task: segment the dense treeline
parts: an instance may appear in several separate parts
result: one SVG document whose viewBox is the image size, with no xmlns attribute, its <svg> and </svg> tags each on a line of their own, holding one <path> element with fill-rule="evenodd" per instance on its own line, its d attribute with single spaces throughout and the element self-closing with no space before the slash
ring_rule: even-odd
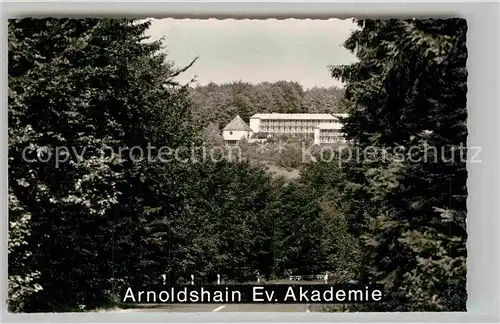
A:
<svg viewBox="0 0 500 324">
<path fill-rule="evenodd" d="M 374 148 L 376 152 L 396 145 L 443 148 L 447 160 L 431 154 L 437 161 L 412 161 L 407 151 L 402 157 L 388 152 L 380 156 L 350 155 L 351 151 L 336 152 L 304 167 L 298 180 L 290 181 L 271 177 L 265 170 L 246 161 L 213 160 L 192 161 L 186 149 L 176 159 L 167 163 L 158 158 L 145 159 L 138 147 L 192 147 L 203 142 L 201 118 L 218 123 L 239 113 L 242 117 L 258 111 L 290 112 L 315 111 L 303 104 L 328 97 L 324 89 L 303 90 L 295 83 L 210 85 L 194 89 L 175 83 L 175 76 L 184 71 L 166 60 L 158 42 L 143 42 L 148 23 L 122 19 L 23 19 L 9 21 L 9 310 L 14 311 L 62 311 L 99 308 L 116 304 L 118 292 L 122 286 L 161 282 L 163 273 L 170 284 L 185 283 L 193 273 L 198 282 L 214 282 L 218 273 L 227 281 L 254 281 L 258 272 L 266 279 L 281 278 L 290 273 L 317 273 L 330 270 L 333 283 L 354 280 L 384 283 L 389 298 L 385 303 L 360 307 L 355 310 L 463 310 L 465 306 L 465 216 L 466 178 L 465 161 L 448 159 L 466 138 L 465 118 L 466 71 L 465 24 L 464 20 L 358 21 L 359 27 L 346 42 L 346 47 L 357 55 L 360 61 L 350 66 L 332 68 L 333 76 L 342 78 L 347 86 L 342 103 L 350 114 L 345 130 L 355 149 Z M 326 104 L 310 104 L 323 113 L 335 108 Z M 55 165 L 56 148 L 65 147 L 56 157 L 68 161 Z M 82 159 L 75 159 L 75 152 L 82 153 Z"/>
<path fill-rule="evenodd" d="M 342 78 L 346 83 L 346 98 L 350 116 L 346 121 L 344 129 L 359 151 L 370 149 L 373 154 L 364 156 L 345 166 L 347 190 L 342 193 L 356 198 L 344 200 L 350 215 L 357 215 L 351 223 L 359 232 L 366 257 L 363 263 L 362 280 L 384 283 L 389 301 L 368 308 L 372 310 L 465 310 L 466 292 L 466 231 L 465 226 L 467 189 L 466 153 L 463 149 L 467 141 L 466 112 L 467 74 L 466 21 L 462 19 L 436 19 L 403 21 L 393 19 L 358 21 L 360 29 L 354 32 L 345 43 L 346 48 L 356 53 L 360 61 L 352 65 L 332 68 L 333 76 Z"/>
<path fill-rule="evenodd" d="M 238 115 L 248 122 L 250 116 L 257 113 L 343 113 L 344 109 L 342 104 L 343 90 L 336 87 L 323 88 L 315 87 L 305 90 L 298 82 L 280 81 L 274 83 L 264 82 L 256 85 L 245 82 L 239 81 L 225 84 L 217 84 L 213 83 L 203 86 L 198 86 L 191 89 L 190 95 L 193 105 L 193 116 L 195 121 L 202 126 L 207 126 L 211 123 L 216 124 L 221 128 Z"/>
</svg>

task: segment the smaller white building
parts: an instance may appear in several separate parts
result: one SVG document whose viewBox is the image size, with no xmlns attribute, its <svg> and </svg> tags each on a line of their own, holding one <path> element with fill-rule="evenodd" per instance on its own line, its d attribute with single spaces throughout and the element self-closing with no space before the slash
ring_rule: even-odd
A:
<svg viewBox="0 0 500 324">
<path fill-rule="evenodd" d="M 316 126 L 314 130 L 314 145 L 325 144 L 342 144 L 346 143 L 346 141 L 341 130 L 342 130 L 342 124 L 338 122 L 333 123 L 322 123 Z"/>
<path fill-rule="evenodd" d="M 222 135 L 224 142 L 228 145 L 236 145 L 240 140 L 244 139 L 249 140 L 252 134 L 252 130 L 243 120 L 238 114 L 232 121 L 225 126 L 223 130 Z"/>
</svg>

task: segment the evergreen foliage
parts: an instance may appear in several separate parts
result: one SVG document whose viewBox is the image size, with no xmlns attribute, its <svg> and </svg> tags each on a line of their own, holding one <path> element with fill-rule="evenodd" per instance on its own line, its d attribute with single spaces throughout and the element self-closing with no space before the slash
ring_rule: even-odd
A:
<svg viewBox="0 0 500 324">
<path fill-rule="evenodd" d="M 11 19 L 9 30 L 9 310 L 18 312 L 90 310 L 115 305 L 121 287 L 161 282 L 164 274 L 169 284 L 187 283 L 193 274 L 198 283 L 214 283 L 219 273 L 225 281 L 241 282 L 254 281 L 257 272 L 269 280 L 292 274 L 330 273 L 331 282 L 340 283 L 352 280 L 384 283 L 387 299 L 383 304 L 355 306 L 351 310 L 393 311 L 464 310 L 466 298 L 466 170 L 460 145 L 466 143 L 466 22 L 460 19 L 394 20 L 362 20 L 344 45 L 360 59 L 350 66 L 332 67 L 332 75 L 346 82 L 345 96 L 339 88 L 305 90 L 297 83 L 284 81 L 252 85 L 241 82 L 192 88 L 175 83 L 175 77 L 191 66 L 179 69 L 161 51 L 160 42 L 150 42 L 143 36 L 150 23 L 125 19 L 47 19 Z M 283 156 L 282 165 L 302 168 L 298 180 L 271 177 L 263 168 L 246 161 L 231 161 L 221 150 L 217 160 L 192 158 L 190 148 L 198 145 L 219 146 L 219 127 L 238 114 L 245 119 L 257 112 L 344 112 L 351 114 L 343 122 L 351 146 L 311 163 L 297 162 L 298 150 Z M 161 147 L 182 148 L 176 160 L 165 162 L 154 151 Z M 371 147 L 373 154 L 355 155 Z M 153 148 L 153 158 L 148 158 L 147 147 Z"/>
<path fill-rule="evenodd" d="M 345 121 L 346 136 L 361 150 L 371 148 L 377 153 L 372 156 L 363 156 L 352 167 L 355 171 L 350 181 L 364 192 L 362 222 L 368 225 L 362 231 L 367 255 L 365 277 L 385 284 L 386 291 L 395 301 L 374 305 L 373 310 L 464 310 L 466 297 L 465 282 L 466 232 L 464 222 L 466 211 L 466 182 L 465 153 L 459 149 L 465 146 L 467 133 L 466 124 L 466 67 L 467 51 L 465 46 L 466 24 L 462 19 L 390 20 L 363 20 L 358 22 L 359 27 L 344 44 L 359 57 L 359 61 L 353 65 L 332 68 L 332 76 L 340 77 L 347 83 L 346 94 L 350 116 Z"/>
</svg>

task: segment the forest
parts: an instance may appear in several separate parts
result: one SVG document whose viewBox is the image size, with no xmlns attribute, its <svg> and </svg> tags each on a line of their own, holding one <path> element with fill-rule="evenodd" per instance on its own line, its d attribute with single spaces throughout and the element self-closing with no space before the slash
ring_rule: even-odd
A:
<svg viewBox="0 0 500 324">
<path fill-rule="evenodd" d="M 185 284 L 193 273 L 200 283 L 213 283 L 218 273 L 228 282 L 254 282 L 257 271 L 268 280 L 294 273 L 319 273 L 330 270 L 333 284 L 353 280 L 384 285 L 385 302 L 350 306 L 348 311 L 465 311 L 466 295 L 466 166 L 464 160 L 450 159 L 467 139 L 466 117 L 467 70 L 466 23 L 464 19 L 386 20 L 362 20 L 343 45 L 359 58 L 355 64 L 330 67 L 331 76 L 344 81 L 345 89 L 304 89 L 296 82 L 211 84 L 197 87 L 177 83 L 174 78 L 190 67 L 177 67 L 162 50 L 161 42 L 146 42 L 144 34 L 150 23 L 124 19 L 25 19 L 9 20 L 8 67 L 9 220 L 8 305 L 10 312 L 45 312 L 92 311 L 118 305 L 120 288 L 158 282 L 165 273 L 170 284 Z M 419 160 L 406 150 L 403 160 L 389 152 L 381 156 L 348 159 L 341 165 L 336 158 L 298 165 L 300 176 L 292 180 L 270 175 L 266 170 L 245 160 L 196 163 L 166 163 L 136 159 L 101 159 L 102 147 L 120 148 L 204 145 L 204 130 L 210 122 L 222 126 L 237 113 L 245 119 L 254 112 L 349 112 L 343 129 L 353 148 L 381 150 L 394 146 L 436 148 L 448 159 Z M 44 157 L 54 148 L 63 146 L 86 150 L 86 159 L 57 166 L 39 159 L 27 161 L 24 154 L 27 147 Z"/>
</svg>

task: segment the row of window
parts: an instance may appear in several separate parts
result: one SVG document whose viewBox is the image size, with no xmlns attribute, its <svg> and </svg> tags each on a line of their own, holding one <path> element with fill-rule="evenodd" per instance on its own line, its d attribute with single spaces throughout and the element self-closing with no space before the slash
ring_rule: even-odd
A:
<svg viewBox="0 0 500 324">
<path fill-rule="evenodd" d="M 302 133 L 306 132 L 310 133 L 314 132 L 314 127 L 298 127 L 288 126 L 280 127 L 282 126 L 274 127 L 265 127 L 265 126 L 260 129 L 263 132 L 293 132 Z"/>
<path fill-rule="evenodd" d="M 340 133 L 340 131 L 338 130 L 320 130 L 320 135 L 323 136 L 338 136 Z"/>
<path fill-rule="evenodd" d="M 320 140 L 321 143 L 345 143 L 346 141 L 343 137 L 337 136 L 320 136 L 319 140 Z"/>
<path fill-rule="evenodd" d="M 309 126 L 313 125 L 316 126 L 321 123 L 333 123 L 336 121 L 334 120 L 261 120 L 260 124 L 263 126 L 274 126 L 278 125 L 299 126 Z"/>
</svg>

